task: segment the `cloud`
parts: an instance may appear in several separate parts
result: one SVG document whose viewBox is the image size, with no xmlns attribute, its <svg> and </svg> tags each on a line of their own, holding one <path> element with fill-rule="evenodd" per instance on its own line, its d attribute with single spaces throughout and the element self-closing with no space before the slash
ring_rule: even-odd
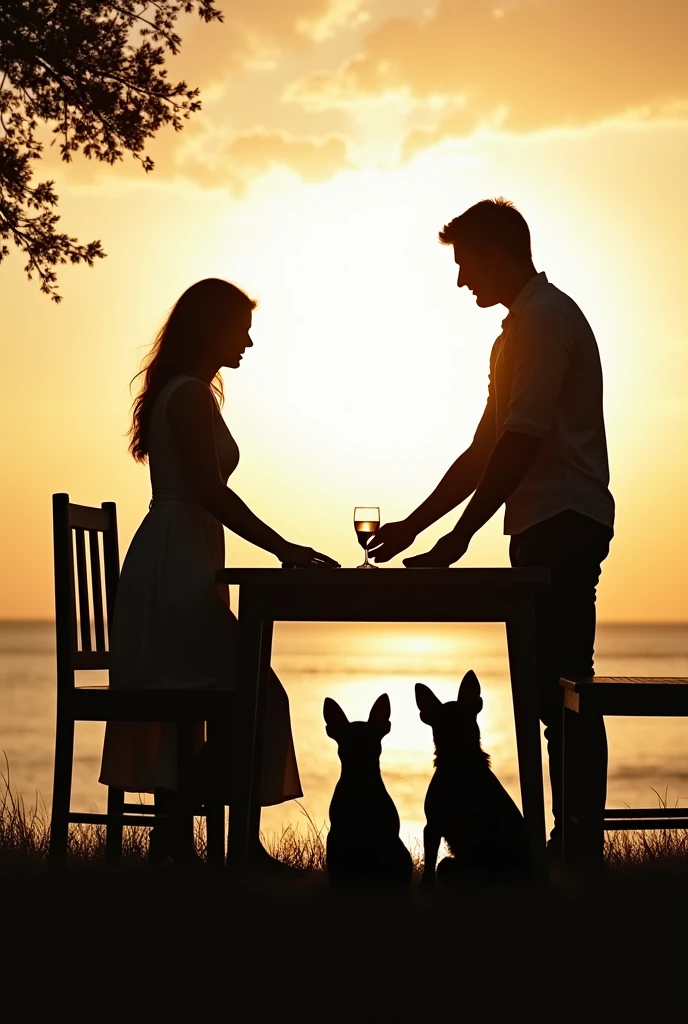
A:
<svg viewBox="0 0 688 1024">
<path fill-rule="evenodd" d="M 461 137 L 469 134 L 476 127 L 475 118 L 462 106 L 461 108 L 441 117 L 433 128 L 415 128 L 406 135 L 401 148 L 401 159 L 405 161 L 412 158 L 416 153 L 436 144 L 444 138 L 451 137 Z"/>
<path fill-rule="evenodd" d="M 212 154 L 200 151 L 188 152 L 178 162 L 178 172 L 205 187 L 225 187 L 237 194 L 243 194 L 254 179 L 276 168 L 284 168 L 295 173 L 305 181 L 314 182 L 326 180 L 338 171 L 349 166 L 347 140 L 337 134 L 323 137 L 295 136 L 283 131 L 270 131 L 259 127 L 248 131 L 236 134 Z"/>
<path fill-rule="evenodd" d="M 314 19 L 302 18 L 297 24 L 297 30 L 311 39 L 315 42 L 320 42 L 333 37 L 344 28 L 351 26 L 356 27 L 364 24 L 370 20 L 370 14 L 365 8 L 367 0 L 330 0 L 327 11 Z"/>
<path fill-rule="evenodd" d="M 349 26 L 363 24 L 369 15 L 364 8 L 368 0 L 247 0 L 240 4 L 219 1 L 217 5 L 224 13 L 224 23 L 205 25 L 196 17 L 189 16 L 179 25 L 183 43 L 180 55 L 171 66 L 178 77 L 186 78 L 191 84 L 203 87 L 224 79 L 246 67 L 269 69 L 273 67 L 277 54 L 288 49 L 304 49 L 333 36 Z"/>
<path fill-rule="evenodd" d="M 684 0 L 504 0 L 444 0 L 424 18 L 390 17 L 368 35 L 363 52 L 346 61 L 335 73 L 320 72 L 290 86 L 286 98 L 311 110 L 354 106 L 394 93 L 421 104 L 434 97 L 462 106 L 458 115 L 438 116 L 426 136 L 432 140 L 444 134 L 467 134 L 480 123 L 498 121 L 509 131 L 526 132 L 557 126 L 583 126 L 635 110 L 647 117 L 684 110 L 688 95 L 688 64 L 684 55 L 688 30 L 688 2 Z M 407 150 L 421 147 L 424 134 L 418 131 L 407 142 Z"/>
<path fill-rule="evenodd" d="M 185 180 L 203 188 L 213 189 L 222 188 L 239 197 L 244 195 L 253 181 L 278 168 L 292 172 L 306 182 L 326 181 L 340 171 L 354 166 L 349 157 L 349 141 L 342 135 L 331 133 L 322 136 L 293 134 L 283 130 L 270 130 L 258 126 L 242 132 L 232 132 L 200 114 L 183 133 L 161 132 L 149 149 L 155 161 L 155 169 L 149 177 L 135 160 L 127 159 L 113 167 L 79 157 L 67 168 L 57 157 L 55 150 L 48 150 L 46 173 L 69 185 L 100 186 L 105 183 L 127 183 L 138 187 Z"/>
</svg>

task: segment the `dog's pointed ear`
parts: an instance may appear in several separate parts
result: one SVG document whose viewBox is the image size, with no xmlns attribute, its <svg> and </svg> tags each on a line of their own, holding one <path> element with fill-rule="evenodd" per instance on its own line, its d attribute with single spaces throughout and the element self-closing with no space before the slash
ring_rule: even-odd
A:
<svg viewBox="0 0 688 1024">
<path fill-rule="evenodd" d="M 337 740 L 343 729 L 348 723 L 348 719 L 343 710 L 336 701 L 328 697 L 324 699 L 323 709 L 323 713 L 326 724 L 326 731 L 329 736 Z"/>
<path fill-rule="evenodd" d="M 469 670 L 465 675 L 459 687 L 458 700 L 461 704 L 464 707 L 477 715 L 482 710 L 483 704 L 479 680 L 473 671 Z"/>
<path fill-rule="evenodd" d="M 442 707 L 442 703 L 436 696 L 428 686 L 418 682 L 415 686 L 415 692 L 416 702 L 420 712 L 420 718 L 424 723 L 432 725 L 438 710 Z"/>
<path fill-rule="evenodd" d="M 387 694 L 382 694 L 375 702 L 370 712 L 368 721 L 377 728 L 382 737 L 390 731 L 391 727 L 390 716 L 391 718 L 391 707 L 389 698 Z"/>
</svg>

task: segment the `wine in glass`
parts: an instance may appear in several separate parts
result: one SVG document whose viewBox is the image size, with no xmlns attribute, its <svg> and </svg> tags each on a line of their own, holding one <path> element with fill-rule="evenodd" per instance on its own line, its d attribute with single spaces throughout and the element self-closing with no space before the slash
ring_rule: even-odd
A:
<svg viewBox="0 0 688 1024">
<path fill-rule="evenodd" d="M 359 544 L 363 547 L 365 554 L 365 558 L 364 563 L 356 567 L 363 569 L 375 569 L 379 567 L 369 562 L 368 555 L 367 546 L 378 530 L 380 525 L 380 511 L 379 507 L 361 507 L 357 506 L 354 510 L 354 526 Z"/>
</svg>

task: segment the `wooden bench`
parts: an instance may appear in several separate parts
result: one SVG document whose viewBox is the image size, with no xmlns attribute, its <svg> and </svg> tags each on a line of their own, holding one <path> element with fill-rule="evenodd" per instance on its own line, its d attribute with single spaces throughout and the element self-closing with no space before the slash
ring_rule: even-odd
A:
<svg viewBox="0 0 688 1024">
<path fill-rule="evenodd" d="M 688 717 L 688 677 L 596 676 L 585 680 L 559 679 L 564 690 L 563 733 L 563 766 L 564 858 L 566 858 L 566 798 L 568 773 L 575 769 L 567 752 L 567 731 L 570 735 L 573 715 L 645 717 Z M 603 823 L 604 830 L 624 830 L 688 828 L 688 807 L 605 809 Z"/>
</svg>

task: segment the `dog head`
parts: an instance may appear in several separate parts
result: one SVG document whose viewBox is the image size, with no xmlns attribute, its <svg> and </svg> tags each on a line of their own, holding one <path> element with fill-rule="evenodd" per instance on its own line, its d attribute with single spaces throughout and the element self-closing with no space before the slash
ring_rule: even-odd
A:
<svg viewBox="0 0 688 1024">
<path fill-rule="evenodd" d="M 362 764 L 378 763 L 381 753 L 381 740 L 391 729 L 390 717 L 391 709 L 388 694 L 383 694 L 374 703 L 367 722 L 350 722 L 342 709 L 331 697 L 324 700 L 323 711 L 327 734 L 337 742 L 339 755 L 342 761 L 358 762 Z"/>
<path fill-rule="evenodd" d="M 457 701 L 442 703 L 428 687 L 419 683 L 415 685 L 415 694 L 421 720 L 432 727 L 435 744 L 438 755 L 446 753 L 470 753 L 480 750 L 480 733 L 477 721 L 477 716 L 483 706 L 479 680 L 473 671 L 468 671 L 459 686 Z"/>
</svg>

